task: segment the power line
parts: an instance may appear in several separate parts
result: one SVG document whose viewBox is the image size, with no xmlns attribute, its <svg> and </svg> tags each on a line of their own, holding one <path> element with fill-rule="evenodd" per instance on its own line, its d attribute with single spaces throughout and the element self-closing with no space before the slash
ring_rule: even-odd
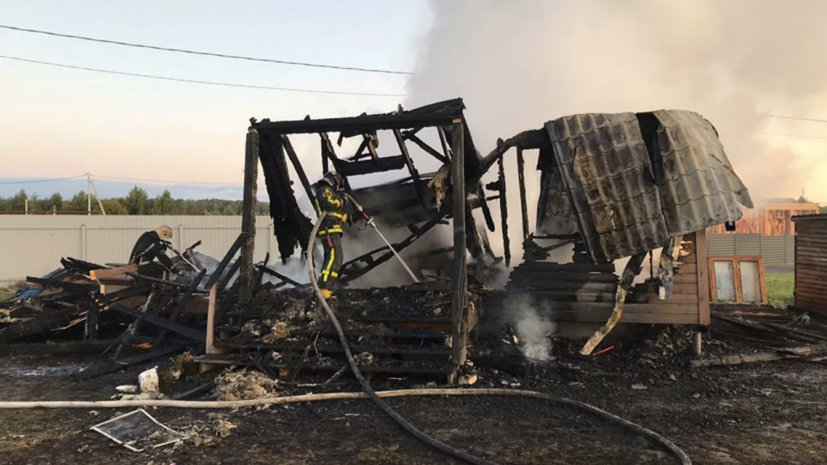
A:
<svg viewBox="0 0 827 465">
<path fill-rule="evenodd" d="M 797 135 L 785 134 L 766 132 L 758 132 L 758 134 L 766 135 L 771 136 L 782 137 L 793 138 L 806 139 L 827 140 L 827 136 L 813 136 Z"/>
<path fill-rule="evenodd" d="M 1 181 L 0 184 L 6 185 L 11 184 L 26 184 L 37 183 L 50 182 L 64 180 L 81 178 L 86 177 L 86 173 L 78 176 L 65 177 L 61 178 L 52 178 L 35 180 L 15 181 Z"/>
<path fill-rule="evenodd" d="M 27 59 L 16 57 L 0 55 L 0 58 L 5 59 L 63 68 L 95 72 L 118 75 L 186 83 L 230 87 L 304 93 L 338 95 L 364 96 L 385 97 L 404 97 L 404 94 L 392 94 L 361 92 L 331 91 L 325 90 L 305 89 L 239 84 L 194 80 L 162 76 L 124 72 L 92 68 L 49 62 Z"/>
<path fill-rule="evenodd" d="M 201 185 L 215 185 L 238 186 L 242 186 L 242 183 L 205 182 L 182 181 L 164 180 L 157 180 L 125 177 L 111 176 L 92 174 L 93 178 L 107 179 L 127 181 L 146 182 L 165 184 L 178 184 Z"/>
<path fill-rule="evenodd" d="M 41 30 L 23 28 L 5 25 L 0 25 L 0 28 L 22 32 L 46 35 L 57 37 L 88 41 L 123 46 L 161 51 L 181 53 L 222 58 L 262 62 L 273 63 L 285 65 L 353 71 L 373 73 L 378 73 L 400 75 L 411 75 L 411 72 L 370 68 L 353 67 L 273 59 L 225 54 L 157 46 L 111 40 L 59 33 Z"/>
<path fill-rule="evenodd" d="M 827 120 L 821 119 L 810 118 L 796 117 L 772 114 L 762 113 L 761 115 L 773 118 L 782 119 L 793 120 L 806 121 L 823 123 L 827 123 Z"/>
</svg>

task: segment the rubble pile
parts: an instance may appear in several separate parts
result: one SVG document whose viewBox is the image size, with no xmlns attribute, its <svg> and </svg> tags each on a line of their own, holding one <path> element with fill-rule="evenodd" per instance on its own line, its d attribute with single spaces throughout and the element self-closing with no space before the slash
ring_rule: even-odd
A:
<svg viewBox="0 0 827 465">
<path fill-rule="evenodd" d="M 363 289 L 346 289 L 337 291 L 334 307 L 357 363 L 365 372 L 441 374 L 450 373 L 451 292 L 443 283 L 428 283 L 402 287 Z M 252 365 L 264 371 L 286 375 L 301 372 L 337 371 L 346 365 L 345 356 L 333 324 L 319 305 L 312 290 L 306 287 L 278 290 L 265 285 L 250 304 L 229 313 L 216 331 L 221 336 L 214 346 L 226 348 L 227 354 L 200 357 L 199 361 L 249 366 L 251 356 L 255 361 Z"/>
</svg>

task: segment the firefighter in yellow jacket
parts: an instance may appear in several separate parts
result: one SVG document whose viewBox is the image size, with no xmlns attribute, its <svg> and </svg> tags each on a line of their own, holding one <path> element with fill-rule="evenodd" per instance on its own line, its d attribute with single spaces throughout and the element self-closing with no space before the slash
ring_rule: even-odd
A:
<svg viewBox="0 0 827 465">
<path fill-rule="evenodd" d="M 324 259 L 319 278 L 319 285 L 322 295 L 326 299 L 333 297 L 332 291 L 338 279 L 344 256 L 342 246 L 343 224 L 352 225 L 354 221 L 353 215 L 345 213 L 345 207 L 350 203 L 345 188 L 345 183 L 342 176 L 334 172 L 329 172 L 316 184 L 315 201 L 316 210 L 319 215 L 324 211 L 328 213 L 321 225 L 318 234 L 324 249 Z M 357 212 L 364 216 L 363 212 Z"/>
</svg>

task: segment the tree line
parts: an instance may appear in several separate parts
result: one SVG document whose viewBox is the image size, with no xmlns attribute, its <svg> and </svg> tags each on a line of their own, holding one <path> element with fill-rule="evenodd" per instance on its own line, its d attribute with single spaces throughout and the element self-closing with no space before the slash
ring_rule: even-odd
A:
<svg viewBox="0 0 827 465">
<path fill-rule="evenodd" d="M 242 200 L 206 199 L 191 200 L 173 198 L 168 190 L 153 198 L 142 188 L 134 186 L 125 197 L 101 199 L 101 203 L 107 215 L 199 215 L 229 216 L 242 214 Z M 64 198 L 58 193 L 43 198 L 35 194 L 29 194 L 23 190 L 10 197 L 0 197 L 0 212 L 53 212 L 87 212 L 87 193 L 81 190 L 70 198 Z M 256 215 L 269 215 L 269 204 L 265 202 L 257 202 L 256 207 Z M 96 199 L 92 198 L 92 212 L 99 212 L 100 208 Z"/>
</svg>

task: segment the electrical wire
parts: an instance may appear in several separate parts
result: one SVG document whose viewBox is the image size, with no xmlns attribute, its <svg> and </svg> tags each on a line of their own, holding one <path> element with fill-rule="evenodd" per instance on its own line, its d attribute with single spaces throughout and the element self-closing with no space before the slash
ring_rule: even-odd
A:
<svg viewBox="0 0 827 465">
<path fill-rule="evenodd" d="M 291 88 L 241 84 L 196 80 L 154 75 L 125 72 L 63 64 L 22 58 L 4 55 L 0 55 L 0 58 L 22 62 L 37 64 L 56 67 L 117 75 L 185 83 L 229 87 L 303 93 L 334 95 L 367 96 L 376 97 L 404 97 L 404 94 L 336 91 L 312 89 Z"/>
<path fill-rule="evenodd" d="M 59 178 L 52 178 L 35 180 L 15 181 L 0 181 L 0 184 L 6 185 L 11 184 L 26 184 L 37 183 L 50 182 L 64 180 L 81 178 L 86 177 L 86 174 L 82 174 L 84 175 Z"/>
<path fill-rule="evenodd" d="M 243 186 L 243 183 L 208 182 L 186 181 L 162 180 L 158 180 L 138 178 L 123 177 L 92 174 L 91 176 L 94 178 L 130 181 L 145 182 L 165 184 L 178 184 L 201 185 L 214 185 L 237 186 Z"/>
<path fill-rule="evenodd" d="M 810 118 L 796 117 L 782 115 L 778 115 L 765 113 L 761 113 L 761 115 L 772 118 L 792 120 L 805 121 L 824 123 L 827 123 L 827 120 L 821 119 Z"/>
<path fill-rule="evenodd" d="M 372 73 L 377 73 L 399 75 L 410 75 L 414 73 L 402 71 L 356 67 L 322 64 L 255 57 L 217 53 L 167 47 L 156 46 L 82 36 L 58 33 L 50 31 L 23 28 L 5 25 L 0 25 L 0 28 L 14 31 L 38 34 L 101 43 L 137 48 L 149 49 L 154 50 L 230 59 L 272 63 L 284 65 L 352 71 Z"/>
<path fill-rule="evenodd" d="M 766 132 L 758 132 L 758 134 L 771 136 L 791 138 L 807 139 L 822 140 L 827 140 L 827 136 L 813 136 L 797 135 L 785 134 Z"/>
</svg>

